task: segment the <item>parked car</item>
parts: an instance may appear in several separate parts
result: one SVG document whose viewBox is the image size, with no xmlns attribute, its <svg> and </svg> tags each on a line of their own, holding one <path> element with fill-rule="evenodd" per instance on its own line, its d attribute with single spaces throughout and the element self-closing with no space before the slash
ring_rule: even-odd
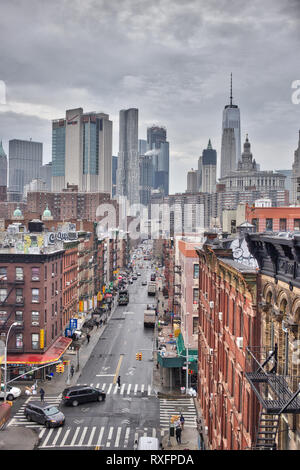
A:
<svg viewBox="0 0 300 470">
<path fill-rule="evenodd" d="M 62 395 L 62 399 L 63 403 L 67 405 L 78 406 L 79 404 L 84 403 L 95 401 L 104 401 L 106 397 L 106 393 L 99 389 L 86 385 L 79 385 L 75 386 L 69 387 L 63 391 Z"/>
<path fill-rule="evenodd" d="M 7 391 L 6 398 L 8 401 L 12 401 L 21 395 L 21 389 L 17 387 L 13 387 L 9 385 L 7 385 Z M 1 384 L 0 397 L 0 398 L 4 399 L 4 384 Z"/>
<path fill-rule="evenodd" d="M 135 275 L 133 275 L 132 278 L 133 280 L 137 280 L 137 276 Z"/>
<path fill-rule="evenodd" d="M 90 320 L 86 320 L 83 324 L 82 327 L 85 328 L 87 328 L 92 329 L 96 324 L 96 320 L 92 319 L 88 319 Z"/>
<path fill-rule="evenodd" d="M 51 404 L 47 403 L 39 402 L 29 402 L 25 407 L 24 412 L 25 416 L 28 421 L 33 421 L 40 424 L 44 425 L 48 428 L 54 427 L 58 427 L 64 425 L 65 421 L 65 417 L 63 413 L 56 407 Z"/>
<path fill-rule="evenodd" d="M 141 273 L 139 272 L 137 272 L 137 276 L 141 276 Z"/>
<path fill-rule="evenodd" d="M 142 285 L 145 286 L 147 285 L 147 281 L 145 279 L 143 282 L 142 280 Z"/>
</svg>

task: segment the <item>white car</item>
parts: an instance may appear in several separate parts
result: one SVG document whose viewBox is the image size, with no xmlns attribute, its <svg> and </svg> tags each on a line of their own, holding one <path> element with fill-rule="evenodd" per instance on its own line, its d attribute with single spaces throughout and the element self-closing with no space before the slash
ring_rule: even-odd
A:
<svg viewBox="0 0 300 470">
<path fill-rule="evenodd" d="M 7 385 L 7 390 L 6 399 L 9 401 L 13 401 L 13 400 L 21 395 L 21 389 L 17 387 L 13 387 L 9 385 Z M 1 384 L 0 397 L 2 399 L 4 399 L 4 384 Z"/>
</svg>

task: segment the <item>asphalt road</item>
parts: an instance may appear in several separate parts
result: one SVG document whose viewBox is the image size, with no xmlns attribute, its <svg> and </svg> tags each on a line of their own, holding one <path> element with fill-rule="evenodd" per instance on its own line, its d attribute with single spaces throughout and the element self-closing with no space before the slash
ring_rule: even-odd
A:
<svg viewBox="0 0 300 470">
<path fill-rule="evenodd" d="M 40 436 L 39 449 L 89 449 L 113 449 L 132 450 L 135 440 L 144 435 L 157 437 L 161 440 L 159 401 L 152 386 L 152 379 L 153 363 L 152 359 L 153 337 L 153 329 L 144 328 L 143 319 L 143 313 L 148 303 L 153 303 L 153 298 L 147 296 L 147 286 L 141 285 L 143 279 L 149 280 L 151 269 L 145 269 L 146 264 L 143 260 L 144 269 L 137 269 L 142 275 L 129 286 L 129 305 L 117 307 L 102 336 L 94 348 L 92 353 L 78 380 L 78 384 L 89 384 L 103 389 L 107 394 L 105 402 L 98 402 L 82 404 L 77 407 L 63 406 L 60 401 L 60 396 L 47 396 L 47 402 L 53 403 L 61 409 L 65 415 L 66 421 L 63 427 L 48 430 L 33 423 L 26 423 L 26 426 L 35 428 Z M 136 361 L 136 352 L 142 352 L 142 361 Z M 121 378 L 121 386 L 116 385 L 119 374 Z"/>
</svg>

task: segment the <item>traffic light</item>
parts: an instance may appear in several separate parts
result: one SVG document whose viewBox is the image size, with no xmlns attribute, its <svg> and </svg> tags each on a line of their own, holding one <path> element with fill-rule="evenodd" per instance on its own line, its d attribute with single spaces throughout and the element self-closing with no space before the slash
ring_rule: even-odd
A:
<svg viewBox="0 0 300 470">
<path fill-rule="evenodd" d="M 142 359 L 142 353 L 136 353 L 136 360 L 141 361 Z"/>
<path fill-rule="evenodd" d="M 59 373 L 63 373 L 64 371 L 64 366 L 63 364 L 60 364 L 56 365 L 56 372 Z"/>
</svg>

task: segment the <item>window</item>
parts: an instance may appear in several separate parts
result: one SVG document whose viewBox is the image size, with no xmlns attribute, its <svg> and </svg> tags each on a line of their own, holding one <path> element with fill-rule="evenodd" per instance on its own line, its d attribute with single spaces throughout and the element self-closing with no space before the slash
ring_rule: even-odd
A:
<svg viewBox="0 0 300 470">
<path fill-rule="evenodd" d="M 0 324 L 4 324 L 6 322 L 7 318 L 7 312 L 5 311 L 0 311 Z"/>
<path fill-rule="evenodd" d="M 299 231 L 300 229 L 300 219 L 294 219 L 294 229 L 295 231 Z"/>
<path fill-rule="evenodd" d="M 252 224 L 254 227 L 254 232 L 257 232 L 258 230 L 258 220 L 257 218 L 253 218 L 252 220 Z"/>
<path fill-rule="evenodd" d="M 44 290 L 44 301 L 47 302 L 47 287 L 45 287 Z"/>
<path fill-rule="evenodd" d="M 199 264 L 194 264 L 193 267 L 193 277 L 194 279 L 198 279 L 199 277 Z"/>
<path fill-rule="evenodd" d="M 36 327 L 39 323 L 39 312 L 37 311 L 32 311 L 31 314 L 31 321 L 32 325 L 36 325 Z"/>
<path fill-rule="evenodd" d="M 5 302 L 7 297 L 7 289 L 0 289 L 0 302 Z"/>
<path fill-rule="evenodd" d="M 47 265 L 45 265 L 44 268 L 44 279 L 47 280 Z"/>
<path fill-rule="evenodd" d="M 22 267 L 16 267 L 16 281 L 23 281 L 24 277 L 24 272 Z"/>
<path fill-rule="evenodd" d="M 23 289 L 21 288 L 17 288 L 16 291 L 16 303 L 23 303 Z"/>
<path fill-rule="evenodd" d="M 287 226 L 287 222 L 285 218 L 284 219 L 280 219 L 279 224 L 279 230 L 282 231 L 286 231 Z"/>
<path fill-rule="evenodd" d="M 193 291 L 193 304 L 197 304 L 199 301 L 199 288 L 194 288 Z"/>
<path fill-rule="evenodd" d="M 39 289 L 31 289 L 32 293 L 32 303 L 38 303 L 39 301 Z"/>
<path fill-rule="evenodd" d="M 193 334 L 198 335 L 198 316 L 194 316 L 196 317 L 193 317 Z"/>
<path fill-rule="evenodd" d="M 234 364 L 232 361 L 231 365 L 232 373 L 232 378 L 231 376 L 232 381 L 231 386 L 231 395 L 234 396 L 235 390 L 235 371 Z"/>
<path fill-rule="evenodd" d="M 22 333 L 18 333 L 18 335 L 17 333 L 15 337 L 16 339 L 16 348 L 19 349 L 23 348 L 23 335 Z"/>
<path fill-rule="evenodd" d="M 5 267 L 0 267 L 0 281 L 7 280 L 7 268 Z"/>
<path fill-rule="evenodd" d="M 266 231 L 272 231 L 273 229 L 273 219 L 269 218 L 267 218 L 266 221 Z"/>
<path fill-rule="evenodd" d="M 40 279 L 40 268 L 38 267 L 33 267 L 32 270 L 32 278 L 31 276 L 32 281 L 39 281 Z"/>
<path fill-rule="evenodd" d="M 23 322 L 23 311 L 16 311 L 15 314 L 15 321 L 22 322 Z"/>
<path fill-rule="evenodd" d="M 244 325 L 243 308 L 241 307 L 239 307 L 240 317 L 240 337 L 244 336 L 243 335 L 244 329 Z"/>
<path fill-rule="evenodd" d="M 39 334 L 38 334 L 35 333 L 31 335 L 32 339 L 32 349 L 39 349 Z"/>
</svg>

